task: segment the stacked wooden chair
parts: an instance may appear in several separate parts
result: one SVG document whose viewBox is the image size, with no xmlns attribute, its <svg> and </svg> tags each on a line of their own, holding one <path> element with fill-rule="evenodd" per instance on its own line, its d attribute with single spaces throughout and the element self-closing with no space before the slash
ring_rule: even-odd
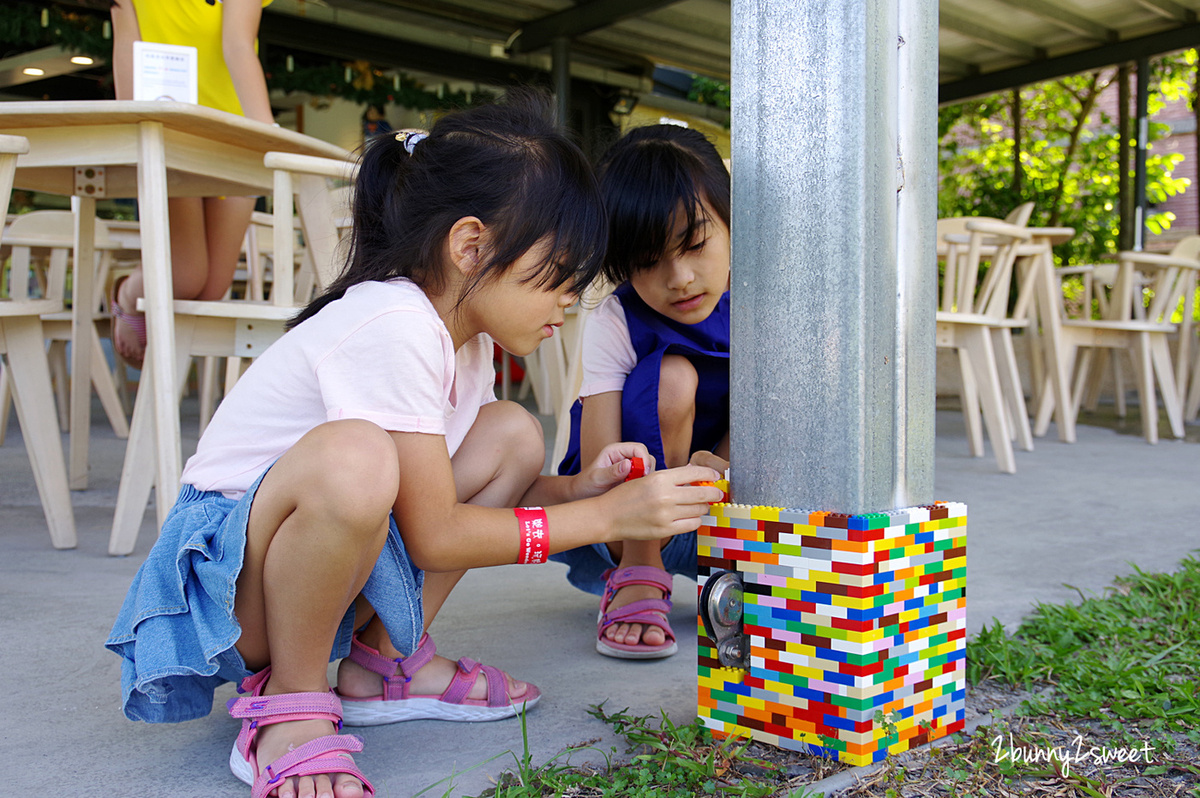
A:
<svg viewBox="0 0 1200 798">
<path fill-rule="evenodd" d="M 74 548 L 77 541 L 75 525 L 46 352 L 41 316 L 63 311 L 62 286 L 52 285 L 40 298 L 29 291 L 29 271 L 7 267 L 7 296 L 0 300 L 0 351 L 11 379 L 17 414 L 54 548 Z M 0 199 L 7 208 L 14 180 L 17 156 L 28 152 L 28 141 L 22 137 L 0 136 Z"/>
</svg>

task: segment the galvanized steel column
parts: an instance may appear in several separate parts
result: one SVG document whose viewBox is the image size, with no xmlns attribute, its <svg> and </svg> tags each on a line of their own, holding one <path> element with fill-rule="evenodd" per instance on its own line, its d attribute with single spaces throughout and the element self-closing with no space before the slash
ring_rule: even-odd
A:
<svg viewBox="0 0 1200 798">
<path fill-rule="evenodd" d="M 936 219 L 936 101 L 938 5 L 934 0 L 732 0 L 732 139 L 733 143 L 731 475 L 736 502 L 857 513 L 927 504 L 933 500 L 936 269 L 934 231 Z"/>
</svg>

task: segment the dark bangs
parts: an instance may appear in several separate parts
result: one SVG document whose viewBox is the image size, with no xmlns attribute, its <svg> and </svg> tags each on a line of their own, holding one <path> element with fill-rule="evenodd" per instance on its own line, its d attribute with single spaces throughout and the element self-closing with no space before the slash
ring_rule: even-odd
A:
<svg viewBox="0 0 1200 798">
<path fill-rule="evenodd" d="M 672 125 L 656 125 L 633 130 L 610 149 L 600 163 L 599 175 L 610 231 L 603 273 L 610 281 L 620 284 L 638 272 L 653 266 L 673 248 L 683 251 L 699 236 L 706 221 L 703 203 L 707 202 L 718 219 L 728 228 L 730 219 L 729 174 L 714 146 L 700 132 Z M 672 235 L 680 210 L 684 216 L 684 231 L 681 240 L 673 240 Z"/>
<path fill-rule="evenodd" d="M 581 294 L 601 272 L 608 237 L 606 216 L 598 185 L 591 168 L 580 150 L 564 138 L 555 136 L 539 141 L 526 152 L 528 158 L 518 185 L 494 217 L 481 219 L 494 233 L 491 240 L 499 243 L 498 248 L 488 253 L 488 263 L 467 288 L 467 292 L 494 274 L 507 268 L 541 242 L 546 244 L 546 251 L 536 273 L 524 279 L 540 288 L 557 289 L 567 284 L 572 293 Z"/>
</svg>

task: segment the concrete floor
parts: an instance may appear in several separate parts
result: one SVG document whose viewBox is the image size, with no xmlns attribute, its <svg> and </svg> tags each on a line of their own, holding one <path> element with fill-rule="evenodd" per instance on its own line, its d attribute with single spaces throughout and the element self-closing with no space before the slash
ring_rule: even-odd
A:
<svg viewBox="0 0 1200 798">
<path fill-rule="evenodd" d="M 16 421 L 0 451 L 0 616 L 7 645 L 0 649 L 0 672 L 6 673 L 8 718 L 0 735 L 10 763 L 4 795 L 46 794 L 243 798 L 248 791 L 227 771 L 227 756 L 238 727 L 220 708 L 207 718 L 169 727 L 128 722 L 118 709 L 119 660 L 101 646 L 130 581 L 153 541 L 153 513 L 147 513 L 136 553 L 124 559 L 105 555 L 124 446 L 95 414 L 90 489 L 73 494 L 80 544 L 74 551 L 52 550 Z M 1133 569 L 1166 570 L 1200 545 L 1200 446 L 1169 440 L 1152 447 L 1136 436 L 1080 425 L 1077 445 L 1040 440 L 1034 453 L 1018 453 L 1018 474 L 999 475 L 991 458 L 969 458 L 959 413 L 938 411 L 936 497 L 969 505 L 969 634 L 995 619 L 1014 627 L 1039 602 L 1063 602 L 1102 592 L 1112 579 Z M 467 575 L 432 628 L 440 652 L 453 657 L 470 656 L 540 685 L 545 697 L 528 718 L 529 749 L 535 763 L 544 763 L 567 746 L 591 741 L 595 751 L 575 754 L 571 761 L 597 760 L 623 746 L 586 708 L 607 701 L 607 707 L 689 721 L 696 712 L 693 582 L 677 579 L 672 623 L 681 637 L 679 655 L 663 661 L 633 662 L 607 659 L 593 652 L 596 600 L 569 587 L 562 566 L 487 568 Z M 421 721 L 360 730 L 367 747 L 357 760 L 383 797 L 477 795 L 522 752 L 522 731 L 518 720 L 479 724 Z M 185 448 L 195 446 L 193 403 L 185 405 Z M 218 692 L 219 703 L 234 693 L 228 685 Z"/>
</svg>

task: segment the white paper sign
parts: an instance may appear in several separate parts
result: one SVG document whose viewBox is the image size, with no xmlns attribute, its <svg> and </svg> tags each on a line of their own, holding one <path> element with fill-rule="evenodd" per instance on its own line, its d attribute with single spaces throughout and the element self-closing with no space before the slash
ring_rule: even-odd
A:
<svg viewBox="0 0 1200 798">
<path fill-rule="evenodd" d="M 180 46 L 153 42 L 135 41 L 133 49 L 133 83 L 135 100 L 171 100 L 198 104 L 198 81 L 197 48 L 190 46 Z"/>
</svg>

